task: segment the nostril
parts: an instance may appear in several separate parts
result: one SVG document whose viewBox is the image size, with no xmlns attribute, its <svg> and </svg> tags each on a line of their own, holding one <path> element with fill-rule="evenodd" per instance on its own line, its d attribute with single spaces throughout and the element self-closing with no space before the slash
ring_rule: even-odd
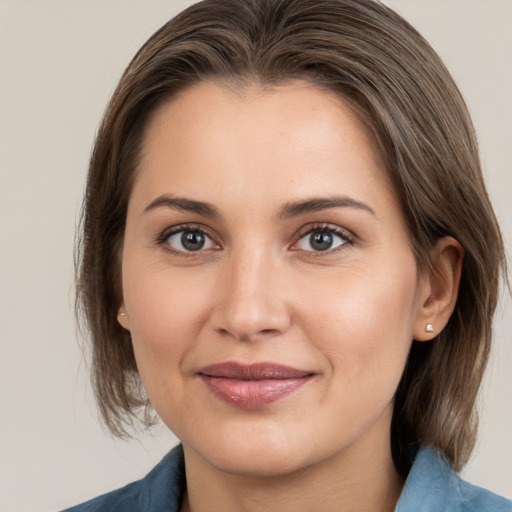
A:
<svg viewBox="0 0 512 512">
<path fill-rule="evenodd" d="M 269 290 L 254 290 L 252 286 L 242 285 L 236 280 L 233 289 L 229 288 L 217 298 L 210 315 L 209 323 L 218 334 L 226 338 L 231 338 L 241 341 L 255 341 L 259 339 L 267 339 L 278 335 L 286 331 L 291 322 L 291 314 L 286 305 L 277 293 L 273 293 Z"/>
<path fill-rule="evenodd" d="M 223 328 L 219 328 L 218 331 L 222 336 L 226 336 L 235 338 L 241 342 L 250 342 L 254 341 L 259 338 L 271 336 L 277 334 L 280 330 L 270 328 L 261 330 L 252 334 L 248 333 L 241 333 L 237 334 L 233 330 L 233 332 L 228 329 Z"/>
</svg>

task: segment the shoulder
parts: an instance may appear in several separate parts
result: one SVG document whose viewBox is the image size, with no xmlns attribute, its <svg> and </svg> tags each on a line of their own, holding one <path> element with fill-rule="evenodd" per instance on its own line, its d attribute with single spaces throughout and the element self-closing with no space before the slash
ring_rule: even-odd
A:
<svg viewBox="0 0 512 512">
<path fill-rule="evenodd" d="M 137 505 L 142 481 L 138 481 L 116 490 L 97 497 L 79 505 L 67 509 L 62 512 L 121 512 L 133 512 L 138 511 Z"/>
<path fill-rule="evenodd" d="M 458 484 L 461 501 L 461 511 L 466 512 L 488 511 L 491 512 L 512 512 L 512 500 L 509 500 L 490 491 L 468 483 L 458 478 Z"/>
<path fill-rule="evenodd" d="M 411 469 L 395 512 L 438 512 L 442 510 L 449 510 L 453 512 L 512 512 L 512 501 L 486 490 L 463 481 L 452 469 L 446 460 L 431 448 L 422 446 Z"/>
<path fill-rule="evenodd" d="M 167 510 L 171 512 L 178 512 L 185 487 L 185 480 L 183 451 L 181 445 L 170 451 L 144 478 L 140 480 L 76 506 L 67 509 L 61 512 L 151 512 L 155 510 Z"/>
</svg>

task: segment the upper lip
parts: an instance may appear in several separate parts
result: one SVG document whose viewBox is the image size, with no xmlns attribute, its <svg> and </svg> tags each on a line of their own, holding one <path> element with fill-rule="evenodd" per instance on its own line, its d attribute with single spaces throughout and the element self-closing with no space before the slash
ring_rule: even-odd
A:
<svg viewBox="0 0 512 512">
<path fill-rule="evenodd" d="M 253 380 L 290 379 L 303 378 L 312 375 L 312 372 L 299 369 L 274 363 L 266 362 L 248 364 L 244 364 L 235 362 L 225 362 L 204 367 L 197 373 L 209 377 L 243 380 Z"/>
</svg>

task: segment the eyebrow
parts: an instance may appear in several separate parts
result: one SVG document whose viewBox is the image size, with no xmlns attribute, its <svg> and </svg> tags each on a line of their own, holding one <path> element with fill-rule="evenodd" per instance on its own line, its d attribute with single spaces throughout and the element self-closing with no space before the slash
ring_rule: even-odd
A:
<svg viewBox="0 0 512 512">
<path fill-rule="evenodd" d="M 204 202 L 186 198 L 167 195 L 162 195 L 153 200 L 144 210 L 143 213 L 144 214 L 159 207 L 167 207 L 176 210 L 196 213 L 203 216 L 213 218 L 218 218 L 221 216 L 219 210 L 211 204 Z"/>
<path fill-rule="evenodd" d="M 370 213 L 375 216 L 376 215 L 373 209 L 366 204 L 346 196 L 333 196 L 335 197 L 323 198 L 313 198 L 303 201 L 301 201 L 286 203 L 280 211 L 278 215 L 279 219 L 286 219 L 328 209 L 341 207 L 362 210 Z"/>
<path fill-rule="evenodd" d="M 328 209 L 341 207 L 359 209 L 370 213 L 376 215 L 373 209 L 366 204 L 346 196 L 337 196 L 326 198 L 313 198 L 306 200 L 286 203 L 279 212 L 277 217 L 282 220 L 291 218 Z M 162 195 L 153 200 L 144 210 L 143 214 L 160 207 L 167 207 L 176 210 L 196 213 L 203 216 L 213 218 L 220 218 L 221 214 L 217 208 L 209 203 L 192 199 L 167 195 Z"/>
</svg>

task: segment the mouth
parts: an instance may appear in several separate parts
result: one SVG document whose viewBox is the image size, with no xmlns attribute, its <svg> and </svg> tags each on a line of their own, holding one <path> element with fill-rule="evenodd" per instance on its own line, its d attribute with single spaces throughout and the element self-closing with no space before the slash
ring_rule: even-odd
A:
<svg viewBox="0 0 512 512">
<path fill-rule="evenodd" d="M 200 370 L 198 374 L 211 392 L 219 399 L 229 404 L 246 409 L 257 409 L 274 402 L 296 391 L 312 379 L 314 374 L 310 372 L 290 367 L 272 363 L 259 363 L 247 365 L 234 362 L 226 362 L 205 367 Z"/>
</svg>

